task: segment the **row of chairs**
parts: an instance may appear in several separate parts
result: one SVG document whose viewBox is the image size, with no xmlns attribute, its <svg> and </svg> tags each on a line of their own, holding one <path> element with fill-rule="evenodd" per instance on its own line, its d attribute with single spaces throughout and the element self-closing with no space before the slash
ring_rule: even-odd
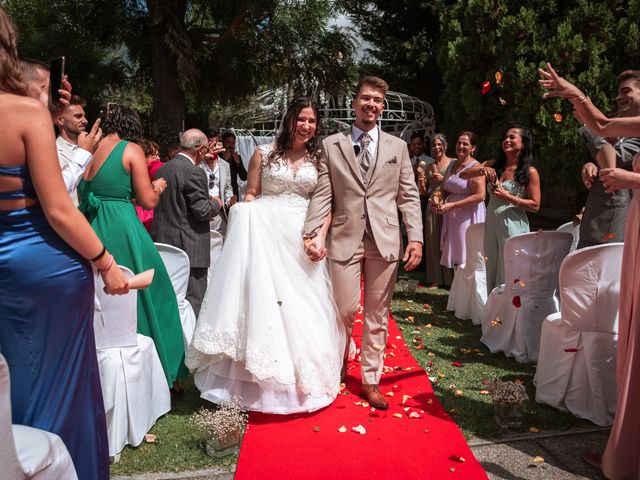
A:
<svg viewBox="0 0 640 480">
<path fill-rule="evenodd" d="M 596 246 L 575 251 L 579 229 L 571 224 L 562 225 L 558 230 L 517 235 L 507 240 L 504 249 L 505 283 L 497 287 L 487 296 L 483 251 L 484 224 L 475 224 L 467 230 L 467 262 L 456 271 L 447 308 L 454 311 L 456 317 L 470 320 L 482 326 L 481 341 L 493 352 L 500 352 L 521 362 L 538 361 L 535 379 L 537 401 L 565 410 L 600 425 L 611 425 L 615 408 L 615 360 L 616 356 L 619 285 L 623 244 L 615 243 Z"/>
</svg>

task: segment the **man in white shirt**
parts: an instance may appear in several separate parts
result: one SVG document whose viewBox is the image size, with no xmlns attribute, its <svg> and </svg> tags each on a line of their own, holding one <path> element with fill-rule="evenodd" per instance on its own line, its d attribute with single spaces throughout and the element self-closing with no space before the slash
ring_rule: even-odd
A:
<svg viewBox="0 0 640 480">
<path fill-rule="evenodd" d="M 76 188 L 97 147 L 102 136 L 102 132 L 99 127 L 100 122 L 99 118 L 94 124 L 90 132 L 82 131 L 76 136 L 76 142 L 65 152 L 70 160 L 64 162 L 60 157 L 60 149 L 58 145 L 58 151 L 62 174 L 67 190 L 72 197 L 74 203 L 78 204 Z M 48 65 L 37 60 L 27 59 L 21 59 L 21 71 L 22 81 L 30 97 L 40 100 L 48 108 L 48 103 L 50 82 Z M 59 126 L 59 122 L 69 105 L 63 109 L 52 112 L 52 118 L 55 124 Z M 71 87 L 65 77 L 62 88 L 71 92 Z"/>
<path fill-rule="evenodd" d="M 79 182 L 86 168 L 92 159 L 92 155 L 87 151 L 82 148 L 79 148 L 78 143 L 79 136 L 86 131 L 87 120 L 85 114 L 84 108 L 86 101 L 82 98 L 76 95 L 72 95 L 69 105 L 64 109 L 60 118 L 55 122 L 59 130 L 59 135 L 56 140 L 59 161 L 68 191 L 72 199 L 77 206 L 78 200 L 76 189 Z"/>
</svg>

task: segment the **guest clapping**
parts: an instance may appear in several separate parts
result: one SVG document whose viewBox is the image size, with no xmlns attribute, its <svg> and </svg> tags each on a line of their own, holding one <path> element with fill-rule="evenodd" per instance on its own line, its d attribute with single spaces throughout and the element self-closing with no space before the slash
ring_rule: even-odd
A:
<svg viewBox="0 0 640 480">
<path fill-rule="evenodd" d="M 466 248 L 465 234 L 469 225 L 485 221 L 486 209 L 484 204 L 485 192 L 485 184 L 484 179 L 474 178 L 467 180 L 459 176 L 467 169 L 479 164 L 473 157 L 477 144 L 476 136 L 473 132 L 465 131 L 459 135 L 456 145 L 456 160 L 450 163 L 444 178 L 442 186 L 443 193 L 441 197 L 435 196 L 431 204 L 436 212 L 444 216 L 441 237 L 441 248 L 442 252 L 441 265 L 451 268 L 456 268 L 465 262 Z"/>
<path fill-rule="evenodd" d="M 540 181 L 538 171 L 532 166 L 533 158 L 533 144 L 531 135 L 524 127 L 512 126 L 504 134 L 497 160 L 491 160 L 473 168 L 469 168 L 461 174 L 461 178 L 468 179 L 484 176 L 489 186 L 490 196 L 484 233 L 484 254 L 486 261 L 486 279 L 488 294 L 496 286 L 501 285 L 504 281 L 504 268 L 503 253 L 505 241 L 512 236 L 529 232 L 530 228 L 526 211 L 537 212 L 540 204 Z"/>
</svg>

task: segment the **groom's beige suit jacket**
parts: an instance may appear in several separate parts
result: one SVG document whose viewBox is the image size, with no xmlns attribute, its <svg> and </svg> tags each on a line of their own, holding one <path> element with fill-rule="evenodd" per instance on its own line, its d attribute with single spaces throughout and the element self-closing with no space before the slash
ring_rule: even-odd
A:
<svg viewBox="0 0 640 480">
<path fill-rule="evenodd" d="M 383 258 L 391 262 L 402 260 L 403 253 L 398 214 L 398 209 L 402 214 L 409 241 L 423 242 L 423 231 L 419 196 L 406 144 L 403 140 L 381 131 L 378 142 L 376 160 L 368 172 L 367 179 L 363 178 L 355 153 L 350 129 L 323 139 L 319 163 L 319 174 L 317 186 L 310 203 L 304 227 L 304 233 L 311 233 L 320 228 L 329 212 L 334 212 L 327 238 L 327 257 L 332 260 L 345 261 L 352 257 L 362 240 L 368 223 L 371 235 Z"/>
</svg>

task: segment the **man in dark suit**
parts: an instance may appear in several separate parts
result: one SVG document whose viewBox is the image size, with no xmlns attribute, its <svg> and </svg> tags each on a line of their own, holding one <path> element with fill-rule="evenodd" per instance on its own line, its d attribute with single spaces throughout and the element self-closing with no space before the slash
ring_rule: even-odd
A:
<svg viewBox="0 0 640 480">
<path fill-rule="evenodd" d="M 241 200 L 239 193 L 238 179 L 246 182 L 248 173 L 243 163 L 241 158 L 235 149 L 236 145 L 236 135 L 231 131 L 227 131 L 222 134 L 222 142 L 225 149 L 220 155 L 220 158 L 228 162 L 230 169 L 233 194 L 238 200 Z"/>
<path fill-rule="evenodd" d="M 186 298 L 191 304 L 197 317 L 207 286 L 207 274 L 210 263 L 210 250 L 209 223 L 212 217 L 218 215 L 223 204 L 219 197 L 213 199 L 209 197 L 207 175 L 198 165 L 209 151 L 208 140 L 204 133 L 196 129 L 189 129 L 180 136 L 180 150 L 174 158 L 160 168 L 156 174 L 157 178 L 164 178 L 168 184 L 155 209 L 151 232 L 154 241 L 175 246 L 185 251 L 190 259 L 190 273 Z"/>
</svg>

